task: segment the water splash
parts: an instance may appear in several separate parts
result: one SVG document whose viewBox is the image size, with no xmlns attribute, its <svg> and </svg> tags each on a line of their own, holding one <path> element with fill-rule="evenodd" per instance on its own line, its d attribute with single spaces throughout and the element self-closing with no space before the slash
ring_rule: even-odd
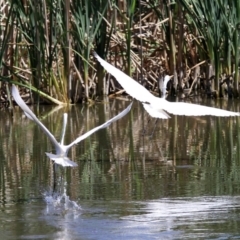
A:
<svg viewBox="0 0 240 240">
<path fill-rule="evenodd" d="M 47 192 L 43 193 L 44 199 L 47 205 L 46 213 L 49 214 L 64 214 L 75 213 L 80 214 L 82 209 L 80 205 L 75 201 L 70 200 L 69 196 L 66 193 L 66 189 L 64 189 L 64 191 L 62 194 L 58 193 Z"/>
</svg>

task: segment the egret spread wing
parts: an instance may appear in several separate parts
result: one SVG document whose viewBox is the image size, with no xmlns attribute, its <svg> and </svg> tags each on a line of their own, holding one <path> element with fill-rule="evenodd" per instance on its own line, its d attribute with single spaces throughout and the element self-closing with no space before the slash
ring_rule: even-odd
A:
<svg viewBox="0 0 240 240">
<path fill-rule="evenodd" d="M 149 91 L 137 82 L 127 75 L 120 70 L 116 68 L 107 62 L 97 55 L 98 54 L 94 52 L 94 55 L 107 72 L 114 76 L 119 83 L 129 95 L 138 100 L 141 102 L 149 102 L 153 96 Z"/>
<path fill-rule="evenodd" d="M 146 89 L 144 87 L 121 71 L 105 61 L 94 52 L 94 55 L 103 67 L 112 75 L 113 75 L 129 95 L 130 95 L 138 100 L 143 103 L 145 110 L 153 117 L 166 119 L 170 117 L 165 111 L 169 113 L 177 115 L 196 116 L 208 115 L 217 116 L 240 116 L 240 113 L 204 106 L 199 105 L 180 102 L 175 103 L 166 101 L 165 96 L 166 86 L 171 77 L 169 75 L 165 76 L 164 83 L 162 83 L 162 89 L 164 93 L 162 98 L 157 98 L 153 95 Z"/>
<path fill-rule="evenodd" d="M 70 144 L 65 147 L 68 149 L 74 145 L 78 143 L 88 137 L 95 132 L 99 130 L 107 127 L 114 122 L 120 119 L 127 114 L 130 110 L 132 106 L 133 102 L 128 106 L 128 107 L 116 116 L 112 118 L 103 124 L 99 126 L 94 128 L 86 133 L 79 137 L 74 141 Z"/>
<path fill-rule="evenodd" d="M 230 116 L 240 116 L 240 113 L 236 112 L 229 111 L 221 109 L 210 107 L 195 104 L 180 102 L 170 102 L 166 101 L 164 102 L 166 103 L 162 104 L 162 108 L 169 113 L 176 115 L 196 116 L 210 115 L 215 116 L 229 117 Z"/>
<path fill-rule="evenodd" d="M 18 90 L 15 85 L 12 85 L 12 95 L 15 101 L 24 112 L 27 116 L 29 118 L 34 121 L 35 121 L 35 123 L 39 125 L 39 126 L 43 131 L 49 138 L 51 141 L 55 146 L 57 149 L 59 146 L 59 144 L 55 138 L 47 128 L 40 122 L 36 116 L 25 103 L 21 97 Z"/>
</svg>

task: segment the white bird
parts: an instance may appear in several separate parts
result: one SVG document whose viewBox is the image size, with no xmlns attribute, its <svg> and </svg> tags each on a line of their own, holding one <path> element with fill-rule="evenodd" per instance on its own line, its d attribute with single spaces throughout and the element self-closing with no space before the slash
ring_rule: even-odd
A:
<svg viewBox="0 0 240 240">
<path fill-rule="evenodd" d="M 29 118 L 35 122 L 48 137 L 54 146 L 55 146 L 56 154 L 48 153 L 46 153 L 47 156 L 57 164 L 58 164 L 64 167 L 70 166 L 71 167 L 76 167 L 77 165 L 78 164 L 70 160 L 67 156 L 69 150 L 73 145 L 77 144 L 95 132 L 99 130 L 107 127 L 112 123 L 116 121 L 126 115 L 130 110 L 132 106 L 132 103 L 124 110 L 116 116 L 112 118 L 103 124 L 99 126 L 94 128 L 81 136 L 68 145 L 64 145 L 64 138 L 66 129 L 67 121 L 67 113 L 64 113 L 63 118 L 63 126 L 61 139 L 60 143 L 58 142 L 52 134 L 40 121 L 36 116 L 25 103 L 21 97 L 15 85 L 13 85 L 12 88 L 12 95 L 15 101 L 24 112 L 28 118 Z"/>
<path fill-rule="evenodd" d="M 152 117 L 157 118 L 167 119 L 171 117 L 165 112 L 176 115 L 197 116 L 208 115 L 225 117 L 232 116 L 240 116 L 240 112 L 234 112 L 195 104 L 180 102 L 170 102 L 163 98 L 159 98 L 150 93 L 149 91 L 137 82 L 127 75 L 121 71 L 104 60 L 100 57 L 94 52 L 94 55 L 107 72 L 114 76 L 119 83 L 129 95 L 136 99 L 142 103 L 145 109 Z M 164 83 L 168 82 L 171 76 L 165 75 Z"/>
</svg>

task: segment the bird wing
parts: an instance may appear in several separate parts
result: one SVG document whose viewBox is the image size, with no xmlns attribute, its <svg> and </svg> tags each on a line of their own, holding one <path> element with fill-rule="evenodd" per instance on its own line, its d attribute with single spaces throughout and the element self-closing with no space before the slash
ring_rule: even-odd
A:
<svg viewBox="0 0 240 240">
<path fill-rule="evenodd" d="M 168 112 L 169 113 L 176 115 L 196 116 L 210 115 L 214 116 L 218 116 L 227 117 L 232 116 L 240 116 L 240 113 L 238 112 L 234 112 L 216 108 L 200 105 L 188 103 L 180 102 L 168 102 L 166 99 L 163 105 L 162 103 L 162 109 Z"/>
<path fill-rule="evenodd" d="M 72 161 L 66 156 L 61 156 L 50 153 L 47 153 L 46 151 L 46 155 L 57 164 L 58 164 L 64 167 L 74 167 L 78 166 L 78 164 Z"/>
<path fill-rule="evenodd" d="M 54 145 L 55 145 L 56 149 L 60 147 L 59 143 L 57 141 L 53 135 L 51 133 L 39 120 L 36 116 L 25 103 L 21 97 L 18 90 L 15 85 L 12 85 L 12 95 L 15 101 L 24 112 L 28 118 L 29 118 L 35 122 L 43 131 L 49 138 Z"/>
<path fill-rule="evenodd" d="M 153 96 L 148 90 L 130 77 L 124 73 L 120 70 L 110 64 L 104 60 L 94 52 L 94 55 L 107 72 L 114 76 L 119 83 L 129 95 L 138 100 L 141 102 L 149 102 Z"/>
<path fill-rule="evenodd" d="M 68 149 L 72 147 L 74 145 L 78 143 L 88 137 L 95 132 L 99 130 L 107 127 L 112 123 L 120 119 L 127 114 L 130 110 L 132 106 L 133 102 L 128 106 L 128 107 L 116 116 L 112 118 L 103 124 L 99 126 L 94 128 L 86 133 L 79 137 L 74 141 L 68 145 L 67 144 L 66 149 Z"/>
</svg>

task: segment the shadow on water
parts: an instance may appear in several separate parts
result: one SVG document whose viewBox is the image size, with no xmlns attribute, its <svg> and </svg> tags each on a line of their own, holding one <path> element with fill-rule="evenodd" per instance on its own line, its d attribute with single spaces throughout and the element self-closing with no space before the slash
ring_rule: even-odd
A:
<svg viewBox="0 0 240 240">
<path fill-rule="evenodd" d="M 240 211 L 240 157 L 239 118 L 193 117 L 173 116 L 168 120 L 159 120 L 152 138 L 148 137 L 155 125 L 153 120 L 148 123 L 148 116 L 140 104 L 135 103 L 131 113 L 109 127 L 98 132 L 71 149 L 69 157 L 80 165 L 76 168 L 58 169 L 54 192 L 53 164 L 44 154 L 54 150 L 47 138 L 34 123 L 25 118 L 21 111 L 16 111 L 13 118 L 6 114 L 0 116 L 0 201 L 1 205 L 0 220 L 0 232 L 3 239 L 197 239 L 223 239 L 240 237 L 239 215 Z M 115 100 L 109 104 L 100 104 L 90 107 L 72 106 L 70 110 L 62 108 L 55 111 L 51 107 L 42 106 L 37 114 L 56 137 L 60 138 L 63 112 L 68 111 L 69 119 L 66 143 L 112 117 L 125 108 L 129 102 Z M 212 105 L 235 111 L 240 111 L 233 103 L 230 107 L 223 101 L 203 103 L 207 105 Z M 143 136 L 143 129 L 148 133 Z"/>
</svg>

